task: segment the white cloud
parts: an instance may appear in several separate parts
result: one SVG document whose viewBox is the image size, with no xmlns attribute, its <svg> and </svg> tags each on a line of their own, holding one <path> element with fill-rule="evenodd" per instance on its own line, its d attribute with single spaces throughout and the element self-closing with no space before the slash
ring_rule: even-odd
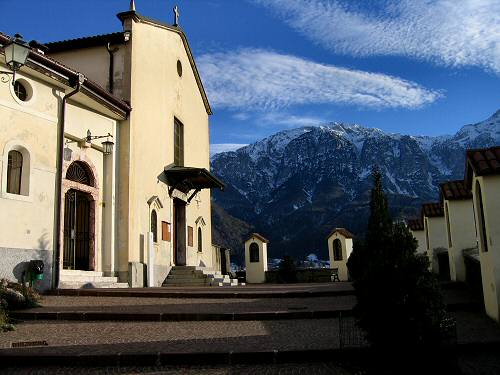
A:
<svg viewBox="0 0 500 375">
<path fill-rule="evenodd" d="M 247 145 L 248 144 L 241 144 L 228 143 L 224 144 L 211 144 L 210 147 L 210 157 L 211 157 L 216 154 L 229 151 L 234 151 L 238 149 Z"/>
<path fill-rule="evenodd" d="M 294 127 L 311 126 L 315 126 L 326 122 L 325 119 L 312 116 L 299 116 L 291 114 L 280 112 L 267 112 L 258 117 L 259 121 L 257 122 L 266 125 L 282 125 L 293 128 Z"/>
<path fill-rule="evenodd" d="M 205 54 L 197 60 L 211 102 L 217 107 L 239 110 L 274 110 L 296 104 L 323 104 L 327 103 L 350 104 L 375 108 L 415 108 L 434 101 L 441 96 L 439 92 L 427 89 L 415 83 L 387 75 L 367 72 L 318 63 L 294 56 L 282 54 L 267 50 L 246 48 L 236 51 Z"/>
<path fill-rule="evenodd" d="M 500 0 L 388 0 L 371 3 L 367 5 L 367 1 L 317 0 L 253 0 L 253 2 L 268 7 L 293 28 L 323 47 L 336 52 L 357 56 L 380 55 L 393 55 L 408 56 L 426 60 L 446 66 L 477 66 L 500 74 Z"/>
</svg>

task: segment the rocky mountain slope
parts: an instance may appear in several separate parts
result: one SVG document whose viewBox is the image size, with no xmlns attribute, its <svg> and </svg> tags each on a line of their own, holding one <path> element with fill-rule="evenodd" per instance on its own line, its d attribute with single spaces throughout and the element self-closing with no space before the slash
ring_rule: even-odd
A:
<svg viewBox="0 0 500 375">
<path fill-rule="evenodd" d="M 464 126 L 455 135 L 435 137 L 415 136 L 385 133 L 381 130 L 343 123 L 332 123 L 317 127 L 305 127 L 283 131 L 235 151 L 218 154 L 212 158 L 212 171 L 227 184 L 225 192 L 215 192 L 213 200 L 230 215 L 250 224 L 272 241 L 269 247 L 270 257 L 279 257 L 286 253 L 301 258 L 310 253 L 316 253 L 322 258 L 327 258 L 326 236 L 332 228 L 343 226 L 355 233 L 361 234 L 365 227 L 367 219 L 369 192 L 371 187 L 370 172 L 374 165 L 378 165 L 382 172 L 392 211 L 395 218 L 403 218 L 417 213 L 421 202 L 438 199 L 438 184 L 444 180 L 463 178 L 465 149 L 492 146 L 500 143 L 500 110 L 485 121 Z M 235 226 L 215 227 L 218 232 L 236 231 Z"/>
</svg>

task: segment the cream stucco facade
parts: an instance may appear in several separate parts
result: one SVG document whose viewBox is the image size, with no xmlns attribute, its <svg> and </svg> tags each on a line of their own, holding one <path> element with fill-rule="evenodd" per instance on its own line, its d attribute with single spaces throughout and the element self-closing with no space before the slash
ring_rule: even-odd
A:
<svg viewBox="0 0 500 375">
<path fill-rule="evenodd" d="M 446 227 L 445 220 L 443 216 L 433 217 L 429 217 L 424 215 L 423 222 L 424 220 L 424 231 L 426 242 L 426 249 L 431 265 L 432 272 L 439 273 L 439 266 L 436 254 L 440 249 L 447 249 L 446 232 Z"/>
<path fill-rule="evenodd" d="M 245 242 L 245 256 L 246 278 L 246 283 L 265 283 L 266 279 L 265 271 L 268 271 L 268 266 L 267 247 L 268 241 L 263 237 L 254 233 Z"/>
<path fill-rule="evenodd" d="M 347 262 L 349 257 L 352 252 L 353 248 L 353 240 L 351 235 L 345 235 L 348 233 L 344 230 L 334 230 L 327 239 L 328 243 L 330 266 L 331 269 L 338 269 L 338 276 L 340 281 L 349 281 L 349 275 L 347 266 Z"/>
<path fill-rule="evenodd" d="M 410 230 L 410 231 L 413 236 L 417 241 L 417 253 L 420 254 L 427 254 L 425 230 Z"/>
<path fill-rule="evenodd" d="M 456 200 L 448 200 L 444 199 L 444 209 L 446 225 L 450 271 L 450 277 L 452 281 L 466 281 L 466 273 L 463 252 L 463 250 L 477 247 L 475 225 L 473 211 L 472 199 Z"/>
<path fill-rule="evenodd" d="M 174 243 L 175 221 L 175 201 L 181 205 L 177 210 L 185 210 L 185 220 L 183 237 L 186 249 L 185 264 L 213 268 L 213 257 L 211 243 L 211 219 L 210 190 L 202 190 L 187 204 L 189 195 L 176 190 L 171 191 L 163 176 L 164 167 L 174 166 L 174 120 L 182 123 L 184 142 L 184 166 L 209 169 L 209 117 L 211 113 L 187 40 L 179 28 L 152 21 L 131 10 L 118 15 L 123 24 L 123 31 L 113 44 L 108 45 L 105 39 L 101 45 L 91 45 L 78 48 L 71 47 L 55 49 L 53 57 L 80 70 L 117 95 L 128 100 L 133 108 L 128 119 L 120 124 L 118 137 L 119 141 L 118 172 L 117 256 L 115 270 L 122 281 L 133 283 L 128 274 L 129 262 L 147 263 L 147 233 L 151 231 L 152 211 L 156 212 L 158 233 L 167 224 L 173 233 L 169 241 L 159 233 L 155 245 L 155 285 L 160 286 L 172 266 L 176 264 Z M 108 50 L 114 50 L 112 61 Z M 109 69 L 111 62 L 113 70 L 111 75 Z M 152 204 L 147 204 L 155 197 Z"/>
<path fill-rule="evenodd" d="M 477 224 L 478 238 L 484 301 L 486 313 L 496 321 L 500 320 L 500 175 L 482 176 L 473 175 L 472 182 L 472 191 L 474 202 L 474 211 L 475 219 Z"/>
<path fill-rule="evenodd" d="M 215 266 L 211 235 L 210 188 L 223 185 L 209 173 L 209 117 L 211 110 L 186 37 L 181 29 L 146 18 L 133 11 L 118 14 L 123 26 L 123 32 L 60 42 L 48 43 L 51 60 L 41 57 L 52 68 L 84 73 L 88 83 L 81 92 L 72 97 L 65 108 L 65 144 L 62 191 L 60 267 L 85 271 L 98 271 L 134 286 L 143 286 L 147 281 L 128 272 L 131 266 L 140 264 L 154 268 L 154 280 L 147 280 L 148 285 L 161 286 L 173 265 L 201 266 L 211 269 Z M 31 99 L 25 102 L 18 100 L 9 84 L 2 84 L 0 88 L 0 138 L 2 185 L 0 220 L 8 222 L 1 231 L 9 234 L 0 238 L 0 252 L 27 251 L 26 259 L 33 258 L 33 251 L 44 252 L 42 258 L 49 262 L 54 256 L 55 187 L 57 126 L 61 119 L 61 97 L 74 89 L 74 85 L 48 80 L 40 81 L 41 75 L 25 67 L 17 76 L 29 84 Z M 5 192 L 7 156 L 11 149 L 19 150 L 29 162 L 29 184 L 22 183 L 23 192 L 15 197 Z M 89 261 L 79 265 L 65 255 L 69 241 L 78 242 L 78 231 L 67 227 L 81 221 L 88 243 Z M 112 155 L 105 155 L 99 141 L 84 142 L 88 130 L 93 136 L 109 134 L 116 145 Z M 75 174 L 90 175 L 86 182 L 79 181 Z M 152 232 L 153 242 L 151 255 L 149 241 Z M 94 89 L 106 98 L 93 93 Z"/>
<path fill-rule="evenodd" d="M 0 267 L 0 277 L 22 281 L 29 260 L 44 260 L 44 278 L 39 287 L 44 290 L 51 287 L 55 254 L 55 238 L 57 231 L 64 236 L 64 228 L 55 228 L 57 130 L 62 120 L 61 115 L 62 97 L 73 89 L 62 77 L 39 61 L 40 56 L 32 56 L 16 76 L 16 82 L 22 85 L 27 93 L 26 97 L 18 97 L 10 80 L 0 84 L 0 223 L 0 256 L 2 260 Z M 108 134 L 115 135 L 118 122 L 124 119 L 124 115 L 116 115 L 100 102 L 87 93 L 77 93 L 66 105 L 65 134 L 66 149 L 63 164 L 63 184 L 62 199 L 72 189 L 80 189 L 76 182 L 66 179 L 67 168 L 75 161 L 85 163 L 88 167 L 94 182 L 92 194 L 86 195 L 96 221 L 92 231 L 91 257 L 89 267 L 96 271 L 104 269 L 111 260 L 114 249 L 113 237 L 114 197 L 114 155 L 104 155 L 100 143 L 72 142 L 83 139 L 89 129 L 94 134 Z M 12 151 L 18 151 L 22 156 L 19 167 L 21 171 L 20 190 L 13 193 L 7 185 L 12 176 Z M 0 70 L 9 70 L 2 62 Z"/>
</svg>

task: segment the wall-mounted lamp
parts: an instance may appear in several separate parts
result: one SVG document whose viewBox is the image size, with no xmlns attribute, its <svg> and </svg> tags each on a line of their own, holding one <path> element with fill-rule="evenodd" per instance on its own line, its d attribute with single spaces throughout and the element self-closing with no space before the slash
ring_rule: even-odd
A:
<svg viewBox="0 0 500 375">
<path fill-rule="evenodd" d="M 106 138 L 106 141 L 102 142 L 103 150 L 103 154 L 106 155 L 111 155 L 113 152 L 114 146 L 114 142 L 109 139 L 114 137 L 109 133 L 106 135 L 98 136 L 94 136 L 92 135 L 90 130 L 87 130 L 87 134 L 86 135 L 82 140 L 86 142 L 86 143 L 90 143 L 93 141 L 91 140 Z M 66 145 L 74 142 L 78 142 L 78 141 L 77 137 L 73 140 L 66 140 L 65 143 Z"/>
<path fill-rule="evenodd" d="M 102 142 L 103 150 L 104 155 L 108 155 L 112 154 L 114 146 L 114 142 L 113 142 L 109 139 L 114 137 L 109 133 L 107 135 L 99 136 L 92 136 L 91 131 L 87 129 L 87 135 L 85 139 L 89 144 L 92 140 L 106 138 L 106 141 Z"/>
<path fill-rule="evenodd" d="M 22 36 L 19 34 L 15 34 L 14 38 L 13 38 L 7 43 L 3 47 L 5 55 L 5 60 L 6 64 L 11 71 L 0 71 L 0 74 L 7 75 L 7 78 L 2 77 L 1 81 L 5 83 L 9 80 L 9 75 L 13 75 L 12 84 L 13 86 L 15 82 L 15 73 L 23 66 L 24 66 L 29 55 L 30 47 L 27 43 L 22 40 Z"/>
</svg>

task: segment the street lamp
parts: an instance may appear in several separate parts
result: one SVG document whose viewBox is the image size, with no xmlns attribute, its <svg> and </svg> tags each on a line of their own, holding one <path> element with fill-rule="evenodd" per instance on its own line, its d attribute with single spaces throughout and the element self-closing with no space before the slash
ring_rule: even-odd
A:
<svg viewBox="0 0 500 375">
<path fill-rule="evenodd" d="M 22 40 L 22 36 L 19 34 L 15 34 L 14 38 L 4 45 L 5 60 L 6 64 L 11 71 L 0 71 L 0 74 L 9 75 L 13 75 L 12 84 L 13 86 L 15 82 L 15 73 L 25 64 L 29 54 L 30 48 L 28 44 Z M 6 79 L 2 78 L 2 82 L 7 82 L 8 78 Z"/>
<path fill-rule="evenodd" d="M 113 153 L 114 142 L 113 142 L 109 139 L 114 137 L 109 133 L 107 135 L 99 136 L 92 136 L 91 131 L 87 129 L 87 135 L 85 139 L 88 143 L 95 139 L 99 139 L 106 138 L 106 141 L 102 142 L 103 150 L 103 154 L 105 155 L 109 155 Z"/>
</svg>

